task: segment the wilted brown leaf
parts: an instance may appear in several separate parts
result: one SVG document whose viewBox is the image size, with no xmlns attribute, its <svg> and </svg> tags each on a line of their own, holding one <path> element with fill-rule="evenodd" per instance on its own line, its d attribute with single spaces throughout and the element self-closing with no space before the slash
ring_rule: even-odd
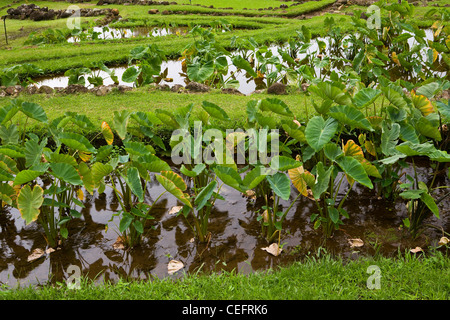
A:
<svg viewBox="0 0 450 320">
<path fill-rule="evenodd" d="M 281 247 L 280 249 L 277 243 L 272 243 L 269 247 L 261 248 L 261 249 L 266 251 L 271 254 L 275 256 L 278 256 L 282 251 Z"/>
<path fill-rule="evenodd" d="M 121 250 L 125 249 L 125 245 L 123 240 L 122 237 L 119 236 L 116 240 L 114 244 L 112 246 L 114 249 Z"/>
<path fill-rule="evenodd" d="M 440 245 L 440 246 L 448 244 L 450 242 L 450 238 L 449 240 L 447 237 L 441 237 L 441 239 L 439 241 L 438 245 Z"/>
<path fill-rule="evenodd" d="M 168 273 L 171 274 L 172 274 L 181 269 L 185 266 L 184 265 L 182 262 L 175 260 L 171 260 L 168 264 Z"/>
<path fill-rule="evenodd" d="M 410 250 L 410 252 L 414 253 L 423 252 L 422 248 L 421 247 L 417 247 L 415 248 Z"/>
<path fill-rule="evenodd" d="M 37 248 L 28 256 L 27 261 L 30 262 L 31 262 L 40 258 L 44 255 L 44 250 L 40 249 L 41 248 Z"/>
<path fill-rule="evenodd" d="M 350 245 L 351 248 L 356 247 L 362 247 L 364 244 L 363 240 L 362 240 L 358 238 L 354 239 L 349 239 L 348 241 Z"/>
<path fill-rule="evenodd" d="M 168 213 L 169 215 L 176 214 L 183 209 L 183 206 L 175 206 L 171 208 Z"/>
</svg>

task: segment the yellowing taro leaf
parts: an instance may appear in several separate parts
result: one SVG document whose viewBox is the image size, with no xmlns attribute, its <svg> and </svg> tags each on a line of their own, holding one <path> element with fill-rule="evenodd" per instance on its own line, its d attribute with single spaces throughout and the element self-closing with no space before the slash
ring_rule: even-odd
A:
<svg viewBox="0 0 450 320">
<path fill-rule="evenodd" d="M 101 125 L 101 131 L 108 145 L 112 145 L 112 144 L 114 140 L 114 135 L 110 127 L 107 122 L 103 121 Z"/>
<path fill-rule="evenodd" d="M 402 66 L 401 65 L 397 56 L 396 52 L 392 52 L 391 58 L 393 62 L 397 64 L 398 66 Z"/>
<path fill-rule="evenodd" d="M 80 159 L 84 162 L 85 162 L 89 161 L 92 155 L 90 154 L 92 153 L 88 153 L 86 152 L 80 151 L 79 153 Z"/>
<path fill-rule="evenodd" d="M 362 240 L 358 238 L 354 239 L 349 239 L 348 241 L 349 243 L 352 248 L 355 247 L 362 247 L 364 244 L 363 240 Z"/>
<path fill-rule="evenodd" d="M 168 273 L 171 274 L 172 274 L 181 269 L 185 266 L 184 265 L 182 262 L 175 260 L 171 260 L 168 264 Z"/>
<path fill-rule="evenodd" d="M 372 156 L 376 156 L 376 149 L 374 145 L 370 140 L 366 140 L 365 143 L 365 147 L 368 153 L 372 155 Z"/>
<path fill-rule="evenodd" d="M 364 157 L 363 151 L 361 147 L 356 144 L 353 140 L 348 140 L 346 144 L 344 145 L 343 146 L 343 151 L 345 156 L 349 156 L 353 157 L 359 161 L 361 161 Z"/>
<path fill-rule="evenodd" d="M 77 192 L 77 197 L 78 195 L 79 200 L 84 201 L 84 194 L 82 190 L 83 189 L 79 189 L 75 192 Z"/>
<path fill-rule="evenodd" d="M 433 49 L 433 62 L 435 62 L 439 54 L 437 50 L 435 49 Z"/>
<path fill-rule="evenodd" d="M 308 180 L 311 184 L 311 182 L 315 181 L 315 177 L 309 172 L 306 170 L 304 170 L 303 166 L 302 166 L 288 170 L 288 174 L 290 178 L 292 183 L 301 194 L 306 197 L 310 197 L 307 188 L 308 184 Z"/>
<path fill-rule="evenodd" d="M 428 98 L 423 95 L 416 95 L 414 89 L 413 91 L 412 89 L 411 94 L 412 101 L 415 107 L 420 110 L 423 115 L 426 116 L 434 112 L 435 111 L 433 106 L 431 102 Z"/>
<path fill-rule="evenodd" d="M 282 251 L 281 247 L 280 249 L 277 243 L 272 243 L 269 247 L 261 248 L 263 250 L 275 256 L 278 256 Z"/>
<path fill-rule="evenodd" d="M 33 189 L 28 185 L 25 185 L 21 190 L 18 196 L 17 201 L 17 206 L 23 219 L 25 220 L 27 225 L 37 219 L 40 213 L 40 208 L 44 200 L 43 196 L 44 192 L 41 186 L 35 185 Z"/>
<path fill-rule="evenodd" d="M 380 127 L 383 120 L 383 118 L 378 116 L 368 116 L 367 119 L 373 128 Z"/>
</svg>

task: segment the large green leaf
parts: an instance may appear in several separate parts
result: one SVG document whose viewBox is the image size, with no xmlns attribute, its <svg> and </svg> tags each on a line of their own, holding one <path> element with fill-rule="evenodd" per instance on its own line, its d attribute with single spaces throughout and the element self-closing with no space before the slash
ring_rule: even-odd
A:
<svg viewBox="0 0 450 320">
<path fill-rule="evenodd" d="M 138 197 L 139 202 L 143 202 L 144 200 L 144 193 L 140 179 L 139 173 L 137 169 L 133 167 L 131 167 L 127 169 L 126 178 L 127 182 L 130 187 L 131 191 Z"/>
<path fill-rule="evenodd" d="M 175 183 L 166 177 L 161 175 L 156 175 L 156 178 L 161 185 L 170 193 L 176 197 L 176 198 L 189 207 L 192 208 L 192 204 L 190 203 L 189 196 L 181 191 L 181 189 L 176 186 Z"/>
<path fill-rule="evenodd" d="M 131 114 L 131 112 L 127 110 L 123 110 L 121 111 L 114 111 L 113 123 L 115 130 L 116 128 L 117 133 L 122 140 L 126 138 L 127 128 L 129 117 Z"/>
<path fill-rule="evenodd" d="M 421 195 L 421 198 L 420 198 L 430 210 L 438 219 L 439 217 L 439 209 L 435 201 L 432 196 L 425 192 Z"/>
<path fill-rule="evenodd" d="M 93 176 L 91 170 L 85 162 L 80 162 L 78 169 L 79 174 L 85 188 L 92 196 L 94 189 L 95 185 Z"/>
<path fill-rule="evenodd" d="M 185 191 L 187 188 L 187 186 L 182 177 L 176 173 L 172 171 L 161 171 L 161 175 L 167 178 L 172 181 L 175 185 L 177 187 L 182 191 Z"/>
<path fill-rule="evenodd" d="M 17 206 L 23 219 L 25 220 L 27 225 L 37 219 L 40 213 L 40 208 L 44 200 L 43 196 L 44 190 L 36 184 L 32 190 L 29 185 L 25 185 L 20 191 L 17 200 Z"/>
<path fill-rule="evenodd" d="M 244 187 L 243 182 L 238 172 L 234 169 L 230 167 L 220 166 L 221 165 L 214 167 L 214 171 L 219 179 L 224 183 L 229 186 L 241 192 L 245 192 L 246 188 Z"/>
<path fill-rule="evenodd" d="M 308 143 L 316 152 L 320 151 L 323 147 L 326 144 L 332 139 L 336 132 L 338 127 L 338 123 L 334 118 L 330 118 L 325 121 L 321 116 L 316 116 L 310 119 L 305 130 L 305 136 Z"/>
<path fill-rule="evenodd" d="M 221 120 L 230 120 L 230 119 L 227 113 L 221 108 L 215 104 L 210 102 L 204 101 L 203 100 L 202 107 L 211 117 Z"/>
<path fill-rule="evenodd" d="M 169 165 L 164 161 L 160 159 L 156 156 L 151 154 L 147 154 L 147 155 L 140 157 L 139 160 L 140 164 L 148 171 L 158 173 L 162 171 L 170 171 L 171 169 Z"/>
<path fill-rule="evenodd" d="M 40 122 L 48 123 L 48 119 L 46 114 L 43 108 L 37 104 L 35 103 L 27 102 L 23 102 L 22 105 L 21 111 L 27 116 Z"/>
<path fill-rule="evenodd" d="M 336 162 L 347 175 L 361 184 L 372 189 L 373 185 L 365 170 L 363 166 L 359 161 L 352 157 L 348 156 L 346 156 L 336 159 Z"/>
<path fill-rule="evenodd" d="M 363 130 L 373 131 L 373 130 L 369 122 L 365 117 L 363 113 L 354 107 L 347 105 L 340 105 L 332 107 L 329 111 L 329 115 L 337 120 L 341 123 L 349 126 L 353 129 L 354 128 L 365 129 Z"/>
<path fill-rule="evenodd" d="M 382 87 L 381 90 L 385 96 L 389 101 L 392 105 L 399 109 L 406 109 L 408 105 L 404 98 L 403 99 L 402 95 L 392 88 L 386 87 Z"/>
<path fill-rule="evenodd" d="M 122 81 L 126 82 L 127 83 L 134 83 L 137 79 L 140 73 L 140 70 L 133 66 L 127 68 L 123 74 L 122 77 Z"/>
<path fill-rule="evenodd" d="M 271 169 L 278 171 L 286 171 L 290 169 L 296 168 L 302 165 L 302 163 L 291 158 L 290 157 L 282 156 L 276 155 L 278 156 L 275 156 L 271 159 L 270 164 Z"/>
<path fill-rule="evenodd" d="M 330 100 L 340 105 L 352 105 L 352 100 L 349 94 L 338 87 L 330 83 L 326 82 L 322 82 L 314 86 L 310 86 L 308 90 L 313 92 L 325 100 Z"/>
<path fill-rule="evenodd" d="M 252 67 L 248 61 L 239 55 L 237 55 L 232 58 L 232 63 L 239 69 L 245 70 L 249 75 L 253 77 L 257 77 L 257 74 Z"/>
<path fill-rule="evenodd" d="M 275 193 L 277 195 L 283 199 L 284 200 L 289 200 L 290 195 L 291 191 L 290 185 L 290 181 L 286 174 L 284 174 L 279 172 L 274 175 L 272 175 L 266 176 L 266 180 L 268 181 L 271 188 Z"/>
<path fill-rule="evenodd" d="M 244 185 L 246 189 L 250 190 L 255 188 L 258 184 L 262 182 L 266 176 L 263 172 L 264 168 L 260 166 L 257 166 L 250 171 L 246 174 L 243 180 L 243 185 Z"/>
<path fill-rule="evenodd" d="M 197 61 L 188 65 L 187 68 L 187 73 L 189 80 L 197 82 L 202 83 L 210 77 L 211 77 L 214 72 L 214 63 L 212 60 L 202 64 Z"/>
<path fill-rule="evenodd" d="M 52 163 L 51 162 L 50 167 L 54 176 L 59 179 L 65 182 L 69 183 L 73 185 L 82 185 L 83 183 L 77 171 L 72 165 L 65 163 Z"/>
<path fill-rule="evenodd" d="M 363 88 L 356 93 L 353 98 L 356 106 L 359 108 L 363 108 L 366 107 L 374 102 L 381 93 L 381 90 L 370 88 Z"/>
<path fill-rule="evenodd" d="M 21 185 L 29 182 L 34 180 L 38 177 L 44 173 L 44 172 L 32 170 L 21 170 L 16 176 L 14 180 L 14 185 Z"/>
<path fill-rule="evenodd" d="M 25 151 L 26 167 L 30 167 L 35 164 L 41 161 L 42 154 L 43 150 L 47 143 L 47 139 L 44 139 L 39 145 L 38 141 L 34 140 L 35 139 L 30 139 L 25 142 Z"/>
<path fill-rule="evenodd" d="M 289 108 L 282 100 L 275 98 L 266 98 L 266 99 L 260 101 L 260 109 L 263 111 L 271 111 L 278 114 L 291 117 L 293 116 L 292 112 Z"/>
<path fill-rule="evenodd" d="M 91 169 L 92 177 L 95 185 L 98 186 L 104 177 L 108 175 L 113 171 L 113 167 L 109 164 L 104 164 L 99 162 L 95 162 L 92 166 Z"/>
<path fill-rule="evenodd" d="M 180 171 L 183 174 L 189 177 L 195 177 L 199 175 L 206 167 L 206 165 L 202 163 L 196 165 L 191 169 L 193 170 L 189 170 L 183 165 L 181 166 Z"/>
<path fill-rule="evenodd" d="M 325 172 L 325 169 L 322 162 L 318 162 L 316 166 L 316 179 L 315 184 L 312 188 L 313 196 L 315 199 L 319 199 L 321 196 L 328 188 L 331 176 L 333 170 L 333 166 L 330 166 Z"/>
<path fill-rule="evenodd" d="M 80 134 L 69 132 L 64 132 L 60 133 L 59 138 L 60 142 L 68 146 L 69 148 L 83 152 L 94 153 L 96 152 L 96 150 L 92 145 L 87 138 Z"/>
<path fill-rule="evenodd" d="M 434 126 L 426 117 L 421 117 L 418 122 L 416 126 L 416 127 L 420 134 L 424 135 L 423 136 L 431 138 L 437 141 L 441 141 L 442 139 L 440 132 L 438 127 Z"/>
<path fill-rule="evenodd" d="M 214 190 L 217 185 L 217 181 L 213 180 L 205 187 L 204 187 L 194 200 L 194 204 L 197 206 L 197 210 L 201 210 L 210 199 L 212 195 L 214 192 Z"/>
<path fill-rule="evenodd" d="M 387 124 L 384 121 L 382 125 L 381 145 L 381 149 L 383 153 L 387 156 L 392 156 L 398 153 L 398 152 L 395 148 L 398 142 L 399 134 L 400 136 L 400 125 L 396 123 L 393 123 L 391 128 L 389 129 Z"/>
</svg>

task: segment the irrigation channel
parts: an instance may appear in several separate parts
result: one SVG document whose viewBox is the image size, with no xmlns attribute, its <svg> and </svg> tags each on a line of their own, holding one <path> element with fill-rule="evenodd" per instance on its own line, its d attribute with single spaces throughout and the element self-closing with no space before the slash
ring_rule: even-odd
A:
<svg viewBox="0 0 450 320">
<path fill-rule="evenodd" d="M 99 38 L 104 39 L 138 36 L 150 37 L 153 36 L 165 36 L 177 33 L 186 34 L 187 28 L 148 28 L 127 29 L 118 29 L 110 28 L 107 32 L 103 32 L 100 27 L 95 31 L 100 33 Z M 161 69 L 162 70 L 158 84 L 162 85 L 166 85 L 171 88 L 176 85 L 186 86 L 190 81 L 181 60 L 168 60 L 162 62 Z M 267 88 L 267 80 L 254 78 L 250 76 L 243 70 L 238 71 L 231 61 L 231 57 L 227 57 L 229 65 L 228 72 L 224 79 L 231 77 L 239 82 L 239 86 L 238 91 L 243 94 L 248 95 L 255 91 Z M 53 88 L 64 88 L 68 86 L 69 81 L 69 77 L 62 75 L 54 75 L 50 76 L 43 76 L 35 78 L 36 86 L 40 87 L 44 85 Z M 331 37 L 317 37 L 311 41 L 311 44 L 305 53 L 299 53 L 296 58 L 300 61 L 309 55 L 318 52 L 319 47 L 318 42 L 322 41 L 326 43 L 330 43 L 334 41 Z M 134 84 L 125 82 L 121 79 L 123 74 L 129 66 L 123 65 L 109 68 L 119 80 L 119 84 L 132 87 Z M 401 78 L 415 83 L 414 74 L 406 76 L 402 75 L 397 67 L 392 67 L 391 72 L 392 78 Z M 274 56 L 280 57 L 279 49 L 288 49 L 288 44 L 272 44 L 268 48 Z M 104 80 L 104 85 L 112 85 L 114 82 L 107 73 L 101 70 L 93 70 L 101 76 Z M 435 76 L 441 78 L 448 76 L 445 70 L 436 72 Z M 433 39 L 433 32 L 430 28 L 425 30 L 427 39 Z M 339 72 L 342 66 L 331 68 L 330 72 L 333 71 Z M 415 40 L 412 38 L 408 41 L 411 47 Z M 315 68 L 318 75 L 322 72 L 319 68 Z M 286 76 L 283 81 L 288 82 Z M 231 55 L 237 54 L 231 51 Z"/>
<path fill-rule="evenodd" d="M 314 230 L 309 218 L 316 210 L 315 202 L 305 197 L 299 198 L 286 218 L 280 240 L 283 250 L 280 255 L 274 256 L 263 250 L 269 244 L 260 234 L 260 224 L 257 220 L 264 204 L 263 199 L 252 199 L 225 185 L 219 193 L 227 200 L 217 201 L 210 217 L 209 229 L 212 239 L 206 244 L 197 242 L 183 215 L 169 214 L 172 207 L 180 205 L 174 197 L 166 194 L 161 197 L 152 213 L 155 219 L 150 221 L 154 226 L 146 235 L 142 244 L 130 250 L 114 247 L 118 237 L 118 217 L 113 216 L 119 209 L 119 204 L 110 188 L 102 194 L 94 193 L 91 197 L 85 190 L 84 208 L 77 208 L 82 214 L 81 218 L 73 220 L 69 227 L 69 236 L 57 251 L 46 252 L 46 243 L 38 224 L 26 225 L 18 210 L 6 207 L 0 217 L 0 283 L 11 286 L 62 282 L 68 278 L 67 268 L 72 264 L 80 267 L 82 273 L 92 279 L 114 281 L 122 277 L 138 279 L 148 279 L 154 277 L 182 277 L 183 272 L 234 270 L 245 274 L 255 271 L 281 266 L 299 259 L 323 246 L 323 238 L 319 230 Z M 344 207 L 350 214 L 349 219 L 343 219 L 344 224 L 325 245 L 326 251 L 351 259 L 366 255 L 394 256 L 419 246 L 425 249 L 428 245 L 436 245 L 442 235 L 438 229 L 429 229 L 414 240 L 401 228 L 402 220 L 407 217 L 406 204 L 401 198 L 394 203 L 376 197 L 374 192 L 357 184 L 353 188 Z M 446 230 L 450 229 L 450 197 L 440 204 L 442 218 L 438 219 L 431 215 L 424 221 Z M 151 203 L 165 190 L 156 180 L 152 178 L 145 199 Z M 427 183 L 432 177 L 428 161 L 419 162 L 415 160 L 420 180 Z M 172 275 L 168 275 L 168 262 L 173 259 L 180 261 L 184 264 L 184 268 Z M 450 185 L 449 179 L 445 173 L 437 176 L 436 186 Z M 352 247 L 349 239 L 362 239 L 362 247 Z M 340 189 L 343 197 L 348 186 L 345 180 Z M 37 249 L 44 253 L 37 258 L 32 258 Z M 43 188 L 49 187 L 49 181 L 40 181 Z M 289 202 L 281 201 L 279 206 L 288 207 Z M 290 202 L 298 195 L 292 192 Z M 412 169 L 407 167 L 406 172 L 412 174 Z M 177 173 L 179 168 L 171 166 Z"/>
</svg>

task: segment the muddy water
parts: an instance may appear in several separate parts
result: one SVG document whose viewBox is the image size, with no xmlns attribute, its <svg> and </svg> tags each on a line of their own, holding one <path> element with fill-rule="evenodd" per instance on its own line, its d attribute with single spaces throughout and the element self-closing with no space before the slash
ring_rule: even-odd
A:
<svg viewBox="0 0 450 320">
<path fill-rule="evenodd" d="M 194 234 L 182 216 L 177 217 L 168 213 L 173 206 L 180 205 L 174 197 L 163 195 L 152 214 L 156 218 L 150 221 L 154 228 L 148 228 L 142 244 L 131 250 L 114 249 L 113 245 L 118 237 L 118 218 L 113 216 L 119 209 L 119 205 L 109 188 L 104 194 L 89 196 L 84 200 L 85 208 L 81 209 L 82 217 L 71 221 L 69 225 L 69 236 L 60 249 L 31 262 L 26 260 L 35 248 L 45 249 L 46 245 L 40 229 L 34 222 L 26 226 L 17 210 L 6 207 L 0 215 L 0 283 L 12 286 L 19 285 L 53 283 L 67 279 L 69 275 L 67 270 L 70 265 L 79 266 L 83 273 L 92 279 L 114 281 L 121 277 L 132 279 L 147 279 L 155 277 L 181 277 L 184 272 L 233 270 L 243 273 L 248 273 L 284 265 L 299 259 L 323 246 L 328 252 L 350 258 L 378 254 L 389 256 L 420 246 L 425 249 L 429 245 L 435 245 L 442 235 L 440 231 L 430 229 L 414 241 L 399 227 L 407 214 L 402 200 L 392 203 L 375 197 L 373 191 L 355 185 L 344 207 L 350 213 L 350 218 L 344 220 L 344 225 L 324 245 L 320 230 L 314 230 L 309 220 L 312 213 L 316 212 L 315 202 L 307 198 L 299 198 L 285 220 L 280 240 L 283 245 L 283 252 L 276 258 L 261 249 L 269 245 L 260 235 L 260 225 L 257 220 L 262 204 L 260 200 L 249 199 L 233 189 L 223 185 L 221 192 L 226 201 L 217 201 L 210 218 L 209 229 L 212 238 L 207 245 L 193 241 Z M 429 217 L 426 223 L 432 223 L 450 232 L 450 197 L 440 205 L 441 219 Z M 150 203 L 165 190 L 153 178 L 146 199 Z M 167 264 L 172 258 L 184 262 L 184 268 L 173 275 L 168 275 Z M 425 182 L 431 179 L 431 171 L 426 163 L 419 165 L 419 178 Z M 348 239 L 360 238 L 365 242 L 363 247 L 351 248 Z M 449 179 L 444 175 L 438 175 L 437 185 L 449 185 Z M 348 186 L 344 182 L 341 187 L 342 195 L 346 192 Z M 289 202 L 284 201 L 280 204 L 285 208 L 289 207 Z M 296 196 L 296 192 L 292 191 L 291 202 Z"/>
</svg>

